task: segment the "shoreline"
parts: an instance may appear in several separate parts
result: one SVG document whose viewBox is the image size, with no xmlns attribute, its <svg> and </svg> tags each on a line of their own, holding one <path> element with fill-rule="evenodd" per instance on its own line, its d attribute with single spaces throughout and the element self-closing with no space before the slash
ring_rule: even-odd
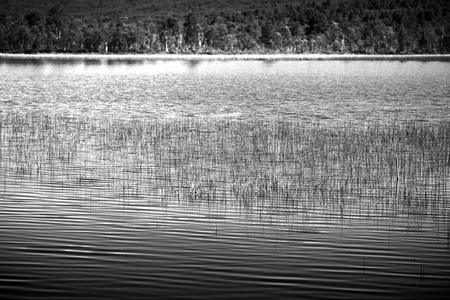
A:
<svg viewBox="0 0 450 300">
<path fill-rule="evenodd" d="M 190 60 L 211 61 L 215 60 L 230 61 L 236 60 L 249 61 L 269 61 L 273 60 L 288 61 L 309 61 L 332 60 L 365 60 L 412 61 L 450 61 L 450 54 L 426 54 L 408 55 L 352 54 L 211 54 L 213 55 L 205 54 L 66 54 L 62 53 L 28 54 L 22 54 L 0 53 L 0 59 L 38 59 L 61 60 L 144 60 Z"/>
</svg>

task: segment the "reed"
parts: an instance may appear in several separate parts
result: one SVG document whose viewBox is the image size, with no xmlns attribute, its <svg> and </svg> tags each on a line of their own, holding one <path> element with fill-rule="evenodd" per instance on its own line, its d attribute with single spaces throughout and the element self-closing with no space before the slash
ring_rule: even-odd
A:
<svg viewBox="0 0 450 300">
<path fill-rule="evenodd" d="M 450 141 L 450 123 L 436 124 L 409 123 L 405 124 L 366 124 L 358 127 L 348 124 L 332 128 L 324 124 L 271 121 L 197 120 L 141 120 L 127 121 L 111 119 L 96 119 L 25 115 L 11 112 L 0 116 L 0 168 L 2 176 L 21 176 L 36 180 L 63 181 L 79 189 L 100 189 L 105 198 L 123 201 L 132 199 L 155 203 L 200 205 L 204 204 L 231 203 L 266 214 L 321 210 L 349 215 L 391 214 L 405 210 L 423 212 L 430 210 L 447 214 L 449 195 Z"/>
</svg>

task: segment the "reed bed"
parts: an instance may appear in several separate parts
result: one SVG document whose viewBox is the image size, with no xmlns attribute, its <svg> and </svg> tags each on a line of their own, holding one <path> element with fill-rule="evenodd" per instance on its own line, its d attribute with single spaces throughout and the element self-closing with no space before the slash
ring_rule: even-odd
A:
<svg viewBox="0 0 450 300">
<path fill-rule="evenodd" d="M 42 181 L 59 182 L 68 189 L 80 191 L 95 189 L 106 198 L 127 203 L 141 201 L 153 205 L 234 205 L 266 215 L 305 213 L 318 210 L 354 217 L 395 214 L 406 212 L 425 214 L 431 210 L 441 216 L 448 217 L 450 153 L 450 123 L 436 124 L 367 124 L 358 127 L 349 124 L 331 128 L 325 124 L 272 121 L 196 120 L 192 119 L 174 120 L 138 120 L 132 121 L 27 115 L 12 112 L 0 116 L 0 173 L 4 180 L 18 176 Z"/>
</svg>

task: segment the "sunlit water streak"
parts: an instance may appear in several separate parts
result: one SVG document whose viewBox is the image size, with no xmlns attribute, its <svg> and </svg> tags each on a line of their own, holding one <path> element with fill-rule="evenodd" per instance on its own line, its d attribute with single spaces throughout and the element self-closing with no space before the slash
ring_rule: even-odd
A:
<svg viewBox="0 0 450 300">
<path fill-rule="evenodd" d="M 326 124 L 367 121 L 420 121 L 434 123 L 448 121 L 449 103 L 448 67 L 446 63 L 395 62 L 250 62 L 135 62 L 131 64 L 103 61 L 36 64 L 22 63 L 15 67 L 8 63 L 0 65 L 2 96 L 1 110 L 3 115 L 16 111 L 39 118 L 49 115 L 70 115 L 73 119 L 51 119 L 53 136 L 44 136 L 24 153 L 14 152 L 16 142 L 39 136 L 27 131 L 17 137 L 9 136 L 10 128 L 2 128 L 1 142 L 0 207 L 1 271 L 0 286 L 8 298 L 21 298 L 25 292 L 29 298 L 166 298 L 172 296 L 203 298 L 257 297 L 354 298 L 434 298 L 448 290 L 450 274 L 449 239 L 450 225 L 448 180 L 437 178 L 436 183 L 417 180 L 419 193 L 423 189 L 438 196 L 427 208 L 386 206 L 384 200 L 376 199 L 383 193 L 367 189 L 362 207 L 349 195 L 344 211 L 334 202 L 319 201 L 320 195 L 316 194 L 295 209 L 289 206 L 274 207 L 253 197 L 253 205 L 238 201 L 230 194 L 231 183 L 220 181 L 214 201 L 195 201 L 175 193 L 167 185 L 168 178 L 175 181 L 177 171 L 190 166 L 161 160 L 156 166 L 157 155 L 164 155 L 164 148 L 145 157 L 136 152 L 137 145 L 112 143 L 107 137 L 120 136 L 122 127 L 133 129 L 128 120 L 196 118 L 215 119 L 263 120 L 280 119 L 312 121 L 319 119 Z M 205 174 L 223 173 L 216 170 L 205 170 Z M 24 129 L 40 128 L 25 124 Z M 448 167 L 438 172 L 448 174 Z"/>
</svg>

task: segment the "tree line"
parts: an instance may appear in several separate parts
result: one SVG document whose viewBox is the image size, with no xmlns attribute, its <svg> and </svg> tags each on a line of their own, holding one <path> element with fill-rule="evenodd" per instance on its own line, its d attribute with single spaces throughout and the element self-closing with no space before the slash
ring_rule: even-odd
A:
<svg viewBox="0 0 450 300">
<path fill-rule="evenodd" d="M 321 2 L 313 1 L 282 5 L 273 4 L 263 8 L 235 11 L 210 12 L 201 14 L 193 11 L 181 16 L 172 15 L 162 18 L 135 16 L 106 17 L 98 19 L 92 17 L 76 18 L 65 13 L 64 5 L 56 5 L 45 12 L 33 11 L 12 16 L 0 15 L 0 52 L 21 53 L 67 52 L 72 53 L 277 53 L 355 53 L 378 54 L 421 54 L 450 53 L 450 2 L 445 0 L 327 0 Z"/>
</svg>

